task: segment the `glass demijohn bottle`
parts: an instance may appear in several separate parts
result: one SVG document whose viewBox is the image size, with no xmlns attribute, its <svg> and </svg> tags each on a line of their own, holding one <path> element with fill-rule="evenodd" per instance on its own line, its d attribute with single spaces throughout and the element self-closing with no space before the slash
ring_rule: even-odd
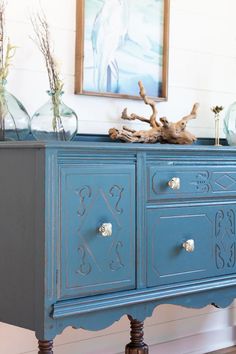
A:
<svg viewBox="0 0 236 354">
<path fill-rule="evenodd" d="M 231 104 L 227 112 L 226 113 L 224 121 L 224 131 L 226 135 L 226 139 L 227 139 L 229 145 L 236 145 L 236 102 L 232 103 L 234 104 Z"/>
<path fill-rule="evenodd" d="M 30 130 L 30 118 L 25 108 L 19 100 L 13 95 L 6 90 L 6 80 L 2 80 L 4 81 L 0 83 L 0 141 L 19 140 L 26 140 L 29 134 Z"/>
<path fill-rule="evenodd" d="M 43 105 L 40 109 L 36 111 L 31 120 L 31 131 L 33 135 L 36 140 L 44 140 L 69 141 L 73 139 L 77 133 L 78 127 L 78 118 L 76 114 L 73 110 L 63 103 L 61 97 L 63 94 L 63 92 L 55 93 L 51 91 L 47 91 L 50 97 L 47 103 Z"/>
</svg>

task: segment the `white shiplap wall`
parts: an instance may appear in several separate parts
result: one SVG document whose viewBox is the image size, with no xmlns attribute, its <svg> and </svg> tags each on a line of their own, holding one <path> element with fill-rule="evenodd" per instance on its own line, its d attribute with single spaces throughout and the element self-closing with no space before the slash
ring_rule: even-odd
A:
<svg viewBox="0 0 236 354">
<path fill-rule="evenodd" d="M 214 136 L 213 121 L 210 107 L 217 104 L 226 107 L 236 99 L 236 29 L 235 22 L 236 0 L 171 0 L 169 101 L 159 105 L 160 116 L 166 116 L 175 120 L 189 112 L 193 103 L 198 101 L 202 105 L 198 119 L 190 123 L 191 130 L 198 136 Z M 210 307 L 199 310 L 186 309 L 174 306 L 162 306 L 154 312 L 153 318 L 146 320 L 145 339 L 151 346 L 150 353 L 173 354 L 195 353 L 201 354 L 214 349 L 231 345 L 236 341 L 234 327 L 236 319 L 234 305 L 230 309 L 220 310 Z M 126 105 L 131 111 L 149 115 L 149 109 L 140 102 L 125 100 L 79 96 L 73 96 L 74 79 L 75 33 L 75 0 L 40 0 L 50 22 L 55 43 L 55 50 L 60 61 L 65 82 L 65 101 L 79 113 L 79 132 L 94 133 L 106 133 L 110 126 L 120 126 L 119 114 Z M 9 79 L 9 90 L 23 102 L 31 114 L 47 100 L 45 92 L 48 86 L 43 60 L 30 38 L 32 31 L 29 21 L 30 12 L 37 8 L 38 0 L 8 0 L 7 17 L 8 32 L 12 42 L 19 46 Z M 98 332 L 75 331 L 69 328 L 55 340 L 55 354 L 111 354 L 120 353 L 129 339 L 129 324 L 125 317 L 109 328 Z M 0 323 L 0 354 L 37 354 L 36 341 L 32 332 L 10 326 Z M 142 125 L 133 123 L 132 126 L 138 127 Z"/>
</svg>

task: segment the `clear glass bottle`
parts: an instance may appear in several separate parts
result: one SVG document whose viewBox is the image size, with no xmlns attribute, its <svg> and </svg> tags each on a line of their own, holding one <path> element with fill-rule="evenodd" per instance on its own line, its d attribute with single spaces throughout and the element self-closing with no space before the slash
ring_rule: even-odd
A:
<svg viewBox="0 0 236 354">
<path fill-rule="evenodd" d="M 226 113 L 224 120 L 224 131 L 226 135 L 226 139 L 227 139 L 229 145 L 236 145 L 236 102 L 232 103 L 234 104 L 231 104 L 227 112 Z"/>
<path fill-rule="evenodd" d="M 75 112 L 70 108 L 62 102 L 61 97 L 63 92 L 56 94 L 50 91 L 47 91 L 50 97 L 49 101 L 38 110 L 36 111 L 31 120 L 31 131 L 33 135 L 36 140 L 67 141 L 69 141 L 73 139 L 77 133 L 78 129 L 78 118 Z"/>
<path fill-rule="evenodd" d="M 13 95 L 6 90 L 6 82 L 0 83 L 0 141 L 18 140 L 27 140 L 30 132 L 30 118 L 25 108 L 19 100 Z"/>
</svg>

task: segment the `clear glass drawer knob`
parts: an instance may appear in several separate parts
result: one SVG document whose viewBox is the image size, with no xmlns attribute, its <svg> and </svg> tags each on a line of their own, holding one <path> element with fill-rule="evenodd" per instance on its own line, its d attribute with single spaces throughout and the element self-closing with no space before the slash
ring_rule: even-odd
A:
<svg viewBox="0 0 236 354">
<path fill-rule="evenodd" d="M 99 228 L 99 234 L 104 237 L 107 237 L 112 236 L 112 224 L 110 223 L 103 223 Z"/>
<path fill-rule="evenodd" d="M 172 189 L 175 190 L 179 190 L 180 188 L 180 178 L 176 177 L 174 177 L 168 182 L 168 186 Z"/>
<path fill-rule="evenodd" d="M 190 252 L 194 252 L 195 247 L 195 243 L 193 239 L 192 239 L 185 241 L 182 246 L 183 246 L 183 247 L 186 251 L 192 253 Z"/>
</svg>

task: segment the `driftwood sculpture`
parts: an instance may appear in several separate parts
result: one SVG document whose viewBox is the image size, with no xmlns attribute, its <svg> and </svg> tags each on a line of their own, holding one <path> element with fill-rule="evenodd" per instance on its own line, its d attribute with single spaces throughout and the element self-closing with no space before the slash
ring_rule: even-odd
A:
<svg viewBox="0 0 236 354">
<path fill-rule="evenodd" d="M 149 119 L 137 115 L 133 113 L 129 116 L 126 107 L 122 113 L 121 118 L 125 120 L 138 120 L 147 123 L 152 127 L 148 131 L 143 130 L 137 131 L 131 129 L 125 126 L 120 130 L 113 128 L 110 129 L 109 132 L 111 139 L 116 140 L 121 140 L 126 142 L 137 143 L 155 143 L 160 142 L 160 143 L 183 144 L 191 144 L 197 140 L 195 136 L 189 132 L 185 130 L 187 125 L 188 121 L 196 118 L 199 105 L 198 103 L 195 103 L 190 114 L 184 117 L 176 123 L 172 123 L 168 121 L 166 117 L 159 118 L 160 122 L 157 121 L 157 112 L 156 103 L 151 99 L 147 97 L 144 87 L 141 81 L 139 81 L 140 95 L 143 100 L 146 104 L 151 106 L 152 110 L 152 114 Z"/>
</svg>

